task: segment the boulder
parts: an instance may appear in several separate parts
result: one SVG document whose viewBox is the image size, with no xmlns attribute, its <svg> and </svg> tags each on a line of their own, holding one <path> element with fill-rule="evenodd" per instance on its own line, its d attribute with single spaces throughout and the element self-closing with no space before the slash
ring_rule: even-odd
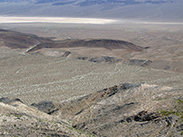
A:
<svg viewBox="0 0 183 137">
<path fill-rule="evenodd" d="M 1 99 L 0 97 L 0 102 L 2 102 L 6 104 L 10 104 L 10 103 L 18 101 L 22 103 L 23 103 L 20 99 L 16 98 L 15 99 L 11 99 L 7 97 L 2 97 Z"/>
<path fill-rule="evenodd" d="M 35 103 L 31 104 L 31 106 L 35 107 L 39 110 L 44 112 L 48 114 L 52 114 L 54 112 L 58 110 L 55 106 L 51 101 L 42 101 L 37 104 Z"/>
</svg>

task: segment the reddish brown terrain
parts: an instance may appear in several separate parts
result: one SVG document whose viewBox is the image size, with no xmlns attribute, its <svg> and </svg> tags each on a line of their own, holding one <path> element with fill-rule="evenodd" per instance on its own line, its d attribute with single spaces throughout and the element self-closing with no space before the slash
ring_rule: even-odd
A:
<svg viewBox="0 0 183 137">
<path fill-rule="evenodd" d="M 25 34 L 13 31 L 11 31 L 0 29 L 0 46 L 4 46 L 14 49 L 25 49 L 38 44 L 44 42 L 49 42 L 52 40 L 45 38 L 41 38 L 35 35 L 29 34 Z"/>
<path fill-rule="evenodd" d="M 119 40 L 105 39 L 85 39 L 83 40 L 67 39 L 65 40 L 59 41 L 55 41 L 47 43 L 46 42 L 42 43 L 41 43 L 30 50 L 27 52 L 30 52 L 38 50 L 44 48 L 74 48 L 78 47 L 93 48 L 105 48 L 109 50 L 116 49 L 125 49 L 130 52 L 137 51 L 142 51 L 143 49 L 142 47 L 135 45 L 132 43 L 124 41 Z"/>
<path fill-rule="evenodd" d="M 35 35 L 19 33 L 20 32 L 11 31 L 0 29 L 0 38 L 1 44 L 0 46 L 4 46 L 9 47 L 13 49 L 24 49 L 32 47 L 32 48 L 27 51 L 27 53 L 30 52 L 36 51 L 40 49 L 47 48 L 74 48 L 78 47 L 93 48 L 105 48 L 109 50 L 118 49 L 125 49 L 130 52 L 137 51 L 141 51 L 145 48 L 136 45 L 132 43 L 125 41 L 120 40 L 104 39 L 86 39 L 82 40 L 76 39 L 69 39 L 58 41 L 54 41 L 48 38 L 39 37 Z"/>
</svg>

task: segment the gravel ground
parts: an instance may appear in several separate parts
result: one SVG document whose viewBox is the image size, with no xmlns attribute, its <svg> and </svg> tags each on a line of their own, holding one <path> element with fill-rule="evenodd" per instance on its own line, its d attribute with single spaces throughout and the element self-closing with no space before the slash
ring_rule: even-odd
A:
<svg viewBox="0 0 183 137">
<path fill-rule="evenodd" d="M 144 82 L 149 84 L 153 84 L 170 86 L 176 88 L 183 88 L 182 82 L 183 78 L 183 74 L 167 71 L 147 68 L 135 66 L 131 66 L 120 64 L 94 63 L 70 58 L 58 57 L 47 57 L 40 55 L 29 55 L 31 54 L 22 55 L 23 51 L 17 50 L 10 50 L 5 48 L 1 48 L 0 52 L 4 52 L 3 53 L 0 59 L 0 97 L 5 97 L 20 98 L 24 103 L 29 104 L 38 102 L 44 100 L 49 100 L 55 102 L 61 102 L 68 99 L 72 98 L 76 98 L 101 89 L 112 86 L 119 83 L 130 82 Z"/>
</svg>

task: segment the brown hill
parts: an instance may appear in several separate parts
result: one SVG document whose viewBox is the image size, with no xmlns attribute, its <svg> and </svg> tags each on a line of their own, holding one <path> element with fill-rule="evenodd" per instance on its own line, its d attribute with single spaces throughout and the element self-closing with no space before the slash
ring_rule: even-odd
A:
<svg viewBox="0 0 183 137">
<path fill-rule="evenodd" d="M 25 34 L 18 32 L 0 29 L 0 46 L 4 46 L 9 47 L 14 49 L 18 48 L 23 49 L 27 49 L 31 47 L 33 47 L 27 51 L 30 52 L 36 51 L 43 48 L 70 48 L 79 47 L 98 48 L 105 48 L 110 50 L 113 49 L 125 49 L 131 52 L 134 51 L 141 51 L 145 48 L 136 45 L 132 43 L 125 41 L 120 40 L 104 39 L 86 39 L 82 40 L 78 39 L 69 39 L 58 41 L 54 41 L 48 38 L 45 38 L 39 37 L 35 35 L 29 34 Z"/>
<path fill-rule="evenodd" d="M 0 29 L 0 46 L 4 46 L 9 47 L 13 49 L 20 48 L 20 49 L 27 48 L 28 48 L 37 44 L 44 42 L 51 42 L 51 40 L 47 38 L 42 38 L 35 35 L 29 34 L 25 34 L 13 31 L 6 30 Z"/>
<path fill-rule="evenodd" d="M 42 43 L 34 47 L 27 52 L 30 52 L 35 51 L 44 48 L 69 48 L 80 47 L 97 48 L 105 48 L 110 50 L 113 49 L 125 49 L 129 51 L 142 51 L 143 49 L 143 47 L 141 47 L 129 42 L 120 40 L 102 39 L 89 39 L 91 40 L 86 39 L 82 40 L 78 39 L 74 40 L 70 39 L 67 39 L 67 40 L 51 42 L 46 43 Z"/>
</svg>

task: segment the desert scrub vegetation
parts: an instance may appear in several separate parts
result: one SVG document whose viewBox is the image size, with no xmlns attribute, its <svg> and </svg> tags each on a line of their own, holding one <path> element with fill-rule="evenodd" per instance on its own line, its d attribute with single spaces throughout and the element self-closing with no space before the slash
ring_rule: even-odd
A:
<svg viewBox="0 0 183 137">
<path fill-rule="evenodd" d="M 162 115 L 161 116 L 166 118 L 168 120 L 169 124 L 169 126 L 171 126 L 177 134 L 178 136 L 181 135 L 182 137 L 183 133 L 183 132 L 181 128 L 180 128 L 183 124 L 182 125 L 183 121 L 183 100 L 179 99 L 177 101 L 176 99 L 176 104 L 174 108 L 176 109 L 172 110 L 163 110 L 156 112 Z"/>
<path fill-rule="evenodd" d="M 68 58 L 69 59 L 48 57 L 38 55 L 38 56 L 29 55 L 23 56 L 18 55 L 19 59 L 18 60 L 12 59 L 8 59 L 5 61 L 0 62 L 0 65 L 2 69 L 2 73 L 0 73 L 0 83 L 4 86 L 1 86 L 0 96 L 6 96 L 14 98 L 21 98 L 25 104 L 30 104 L 44 100 L 48 98 L 52 101 L 59 103 L 59 102 L 70 99 L 70 98 L 85 95 L 114 85 L 123 82 L 134 82 L 138 83 L 141 82 L 145 82 L 149 84 L 160 84 L 168 86 L 172 86 L 171 81 L 175 81 L 172 85 L 177 88 L 182 88 L 181 82 L 183 78 L 182 74 L 177 75 L 177 74 L 166 71 L 162 71 L 146 68 L 135 66 L 131 66 L 123 64 L 107 64 L 103 63 L 99 64 L 95 64 L 90 62 L 84 61 Z M 10 67 L 13 63 L 14 67 Z M 44 93 L 44 97 L 40 96 Z"/>
<path fill-rule="evenodd" d="M 163 116 L 168 116 L 173 115 L 177 116 L 182 119 L 183 119 L 183 100 L 179 99 L 176 101 L 176 103 L 175 110 L 162 110 L 157 112 L 159 113 Z"/>
<path fill-rule="evenodd" d="M 69 130 L 70 134 L 73 130 L 75 131 L 79 134 L 78 137 L 85 135 L 87 137 L 95 137 L 97 136 L 92 133 L 79 129 L 75 128 L 72 126 L 66 126 Z"/>
</svg>

